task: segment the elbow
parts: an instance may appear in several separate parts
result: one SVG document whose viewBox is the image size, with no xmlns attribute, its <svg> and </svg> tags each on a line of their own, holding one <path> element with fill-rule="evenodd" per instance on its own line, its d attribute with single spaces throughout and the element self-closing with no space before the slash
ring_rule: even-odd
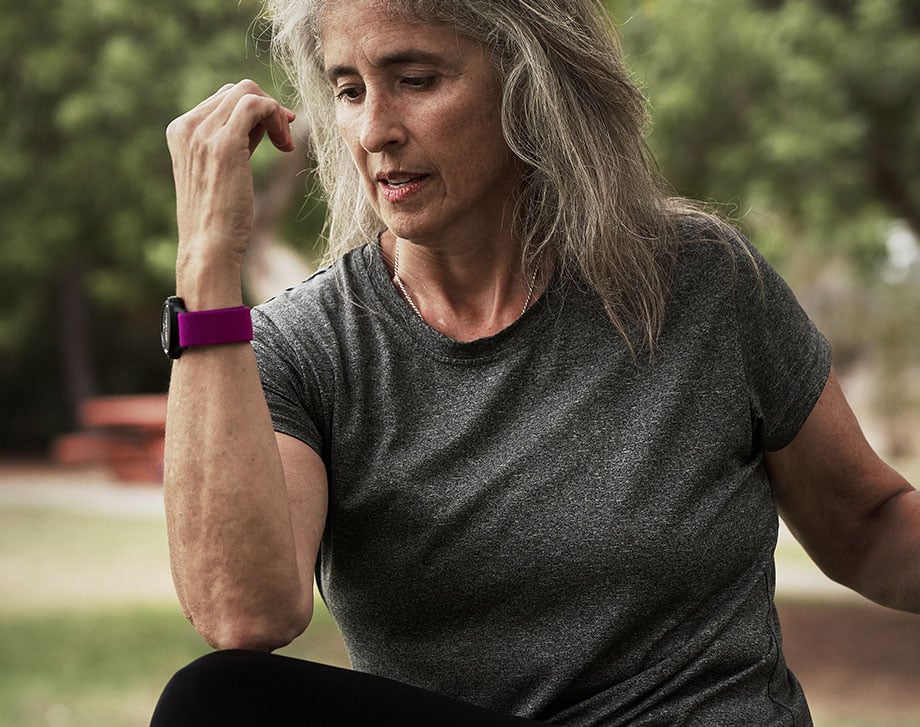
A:
<svg viewBox="0 0 920 727">
<path fill-rule="evenodd" d="M 288 645 L 306 628 L 280 628 L 274 624 L 271 628 L 264 628 L 261 624 L 245 623 L 234 623 L 209 632 L 202 632 L 202 636 L 211 647 L 217 650 L 249 650 L 269 653 Z"/>
<path fill-rule="evenodd" d="M 288 645 L 305 631 L 312 619 L 312 598 L 308 604 L 300 604 L 298 608 L 276 609 L 260 614 L 229 614 L 222 617 L 204 620 L 190 619 L 198 632 L 211 647 L 218 650 L 239 649 L 266 652 L 272 652 Z"/>
</svg>

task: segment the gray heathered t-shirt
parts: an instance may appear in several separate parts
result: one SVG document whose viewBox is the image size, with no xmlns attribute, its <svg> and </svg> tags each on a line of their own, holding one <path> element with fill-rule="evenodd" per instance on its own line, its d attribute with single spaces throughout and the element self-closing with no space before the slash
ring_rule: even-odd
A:
<svg viewBox="0 0 920 727">
<path fill-rule="evenodd" d="M 425 325 L 397 293 L 374 243 L 353 251 L 330 268 L 257 309 L 255 345 L 276 430 L 301 439 L 320 453 L 328 469 L 330 501 L 317 572 L 323 596 L 342 631 L 354 668 L 404 681 L 503 711 L 563 725 L 811 725 L 802 689 L 785 665 L 773 595 L 777 516 L 761 452 L 782 448 L 795 437 L 821 392 L 830 368 L 830 350 L 780 278 L 755 252 L 762 288 L 739 243 L 684 244 L 655 358 L 634 360 L 593 296 L 555 280 L 522 319 L 492 338 L 458 344 Z"/>
</svg>

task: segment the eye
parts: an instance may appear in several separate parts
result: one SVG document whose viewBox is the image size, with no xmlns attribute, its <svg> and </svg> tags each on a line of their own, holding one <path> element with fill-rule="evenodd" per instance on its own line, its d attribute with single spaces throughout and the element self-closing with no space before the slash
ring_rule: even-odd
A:
<svg viewBox="0 0 920 727">
<path fill-rule="evenodd" d="M 353 102 L 359 99 L 363 93 L 363 89 L 359 86 L 344 86 L 346 87 L 337 88 L 335 97 L 337 101 L 347 102 Z"/>
<path fill-rule="evenodd" d="M 432 88 L 436 83 L 436 76 L 403 76 L 400 80 L 401 84 L 410 88 L 413 89 L 423 90 Z"/>
</svg>

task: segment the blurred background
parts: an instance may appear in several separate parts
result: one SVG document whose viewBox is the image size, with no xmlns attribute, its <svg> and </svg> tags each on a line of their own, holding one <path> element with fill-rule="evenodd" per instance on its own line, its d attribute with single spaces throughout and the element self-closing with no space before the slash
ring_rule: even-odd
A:
<svg viewBox="0 0 920 727">
<path fill-rule="evenodd" d="M 250 76 L 283 98 L 288 91 L 269 65 L 265 30 L 256 0 L 161 0 L 141 4 L 122 0 L 0 0 L 0 99 L 4 113 L 0 146 L 0 501 L 0 725 L 144 725 L 160 689 L 173 670 L 206 648 L 178 613 L 170 583 L 158 475 L 162 405 L 170 371 L 158 344 L 159 304 L 174 289 L 175 209 L 165 126 L 226 82 Z M 740 226 L 784 275 L 834 347 L 835 365 L 870 440 L 887 459 L 920 485 L 920 44 L 920 2 L 905 0 L 608 0 L 636 78 L 651 100 L 650 142 L 675 192 L 713 203 Z M 812 700 L 818 725 L 920 725 L 920 626 L 917 618 L 880 609 L 832 587 L 786 533 L 778 545 L 779 598 L 790 659 Z M 251 305 L 306 277 L 316 264 L 324 206 L 311 196 L 310 159 L 259 149 L 254 159 L 258 201 L 255 235 L 244 282 Z M 344 659 L 333 624 L 321 613 L 316 627 L 291 650 L 337 664 Z"/>
</svg>

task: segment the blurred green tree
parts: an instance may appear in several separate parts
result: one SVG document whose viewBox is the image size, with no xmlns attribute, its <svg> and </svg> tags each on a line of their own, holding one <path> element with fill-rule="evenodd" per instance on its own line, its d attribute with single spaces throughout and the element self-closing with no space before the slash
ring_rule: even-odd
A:
<svg viewBox="0 0 920 727">
<path fill-rule="evenodd" d="M 90 394 L 164 390 L 169 370 L 156 343 L 159 303 L 174 286 L 175 208 L 170 161 L 163 134 L 167 123 L 226 83 L 250 76 L 272 89 L 269 66 L 256 52 L 251 27 L 260 7 L 256 0 L 159 0 L 153 4 L 121 0 L 37 0 L 27 3 L 3 0 L 0 33 L 0 104 L 7 114 L 0 142 L 0 284 L 6 303 L 0 310 L 0 408 L 4 413 L 0 441 L 5 451 L 22 451 L 42 444 L 50 435 L 73 425 L 76 402 Z M 266 174 L 271 161 L 262 160 L 258 172 Z"/>
<path fill-rule="evenodd" d="M 815 245 L 841 249 L 872 273 L 884 259 L 883 227 L 900 218 L 920 237 L 920 88 L 920 6 L 912 0 L 714 0 L 608 0 L 608 4 L 620 25 L 629 57 L 652 102 L 654 124 L 651 141 L 667 178 L 679 193 L 693 198 L 730 203 L 742 213 L 757 210 L 747 222 L 777 257 L 782 254 L 776 235 L 803 237 Z"/>
</svg>

